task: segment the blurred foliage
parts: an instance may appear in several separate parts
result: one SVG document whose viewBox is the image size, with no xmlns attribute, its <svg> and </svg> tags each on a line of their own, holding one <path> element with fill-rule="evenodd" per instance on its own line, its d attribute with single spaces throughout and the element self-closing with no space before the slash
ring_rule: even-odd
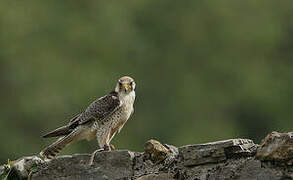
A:
<svg viewBox="0 0 293 180">
<path fill-rule="evenodd" d="M 0 4 L 0 77 L 1 88 L 0 93 L 0 112 L 1 116 L 0 135 L 1 139 L 0 152 L 0 162 L 4 163 L 7 158 L 14 159 L 23 156 L 37 153 L 54 140 L 41 139 L 42 134 L 66 123 L 74 115 L 81 112 L 90 102 L 112 90 L 119 76 L 129 75 L 135 78 L 137 85 L 137 100 L 135 106 L 135 112 L 120 134 L 115 137 L 112 143 L 118 148 L 142 151 L 143 143 L 150 138 L 154 138 L 162 142 L 177 145 L 208 142 L 229 138 L 251 138 L 258 143 L 269 131 L 292 131 L 293 78 L 293 10 L 293 1 L 256 1 L 252 0 L 242 1 L 163 1 L 151 0 L 129 1 L 16 1 L 2 0 Z M 61 154 L 93 152 L 97 147 L 97 143 L 84 141 L 74 144 L 64 150 Z"/>
</svg>

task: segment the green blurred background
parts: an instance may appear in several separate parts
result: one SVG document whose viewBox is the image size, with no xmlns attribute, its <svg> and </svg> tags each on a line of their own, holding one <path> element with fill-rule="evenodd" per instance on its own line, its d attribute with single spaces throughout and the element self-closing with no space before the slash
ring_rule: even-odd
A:
<svg viewBox="0 0 293 180">
<path fill-rule="evenodd" d="M 112 143 L 119 149 L 128 149 L 142 152 L 144 142 L 151 138 L 178 146 L 189 144 L 202 143 L 230 138 L 252 138 L 257 144 L 270 131 L 292 131 L 293 121 L 293 86 L 292 82 L 293 72 L 293 1 L 193 1 L 142 0 L 136 1 L 18 1 L 2 0 L 0 4 L 0 116 L 0 162 L 5 163 L 8 158 L 15 159 L 22 156 L 36 154 L 54 139 L 41 139 L 42 134 L 66 123 L 70 118 L 84 109 L 94 100 L 112 90 L 120 76 L 131 75 L 137 82 L 137 99 L 135 105 L 135 112 L 120 134 L 115 137 Z M 61 154 L 82 153 L 90 153 L 98 147 L 96 141 L 89 142 L 81 141 L 66 148 Z"/>
</svg>

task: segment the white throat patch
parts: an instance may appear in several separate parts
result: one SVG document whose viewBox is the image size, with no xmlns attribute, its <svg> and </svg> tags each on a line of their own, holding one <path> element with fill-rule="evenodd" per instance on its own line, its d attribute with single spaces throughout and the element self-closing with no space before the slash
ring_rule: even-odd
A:
<svg viewBox="0 0 293 180">
<path fill-rule="evenodd" d="M 119 98 L 122 102 L 122 104 L 131 105 L 129 104 L 133 105 L 135 98 L 135 91 L 131 91 L 129 94 L 123 93 L 118 93 Z"/>
</svg>

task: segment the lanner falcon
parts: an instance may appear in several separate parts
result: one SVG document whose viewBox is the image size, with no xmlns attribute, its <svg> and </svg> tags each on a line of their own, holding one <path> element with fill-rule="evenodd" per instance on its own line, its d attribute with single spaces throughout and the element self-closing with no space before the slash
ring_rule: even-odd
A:
<svg viewBox="0 0 293 180">
<path fill-rule="evenodd" d="M 102 150 L 108 151 L 113 149 L 113 146 L 110 146 L 110 142 L 117 132 L 118 134 L 126 122 L 134 111 L 133 105 L 135 100 L 135 88 L 136 84 L 132 78 L 127 76 L 124 76 L 119 79 L 116 85 L 115 90 L 109 93 L 109 94 L 98 99 L 89 105 L 85 111 L 72 118 L 68 124 L 64 126 L 60 127 L 53 131 L 48 133 L 43 136 L 44 138 L 55 137 L 60 137 L 59 139 L 48 147 L 41 151 L 40 155 L 48 159 L 52 159 L 54 157 L 66 146 L 74 142 L 84 139 L 91 140 L 96 137 L 99 145 Z M 91 163 L 93 163 L 93 159 L 96 151 L 92 154 Z"/>
</svg>

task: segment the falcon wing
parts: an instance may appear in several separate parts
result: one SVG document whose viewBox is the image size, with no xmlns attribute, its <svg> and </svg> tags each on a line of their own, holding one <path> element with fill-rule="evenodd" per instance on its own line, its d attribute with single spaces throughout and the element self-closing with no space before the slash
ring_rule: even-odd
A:
<svg viewBox="0 0 293 180">
<path fill-rule="evenodd" d="M 69 124 L 71 124 L 77 121 L 78 121 L 78 119 L 81 115 L 82 113 L 75 115 L 74 117 L 70 119 Z"/>
<path fill-rule="evenodd" d="M 89 106 L 80 116 L 78 119 L 79 124 L 84 124 L 92 120 L 102 120 L 104 119 L 120 108 L 121 104 L 121 103 L 116 92 L 111 92 L 111 93 L 96 100 L 92 103 Z"/>
</svg>

